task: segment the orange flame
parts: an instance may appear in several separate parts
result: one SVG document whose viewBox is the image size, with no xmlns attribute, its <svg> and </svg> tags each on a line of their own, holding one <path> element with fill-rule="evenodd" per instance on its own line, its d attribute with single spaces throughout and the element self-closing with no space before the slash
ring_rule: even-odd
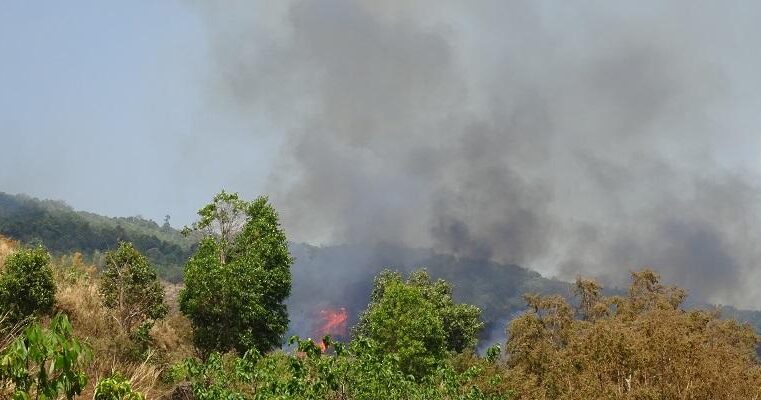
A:
<svg viewBox="0 0 761 400">
<path fill-rule="evenodd" d="M 316 331 L 320 346 L 323 352 L 327 349 L 321 339 L 326 335 L 330 335 L 332 337 L 345 337 L 347 334 L 348 311 L 343 307 L 336 309 L 324 309 L 320 311 L 320 317 L 322 321 Z"/>
</svg>

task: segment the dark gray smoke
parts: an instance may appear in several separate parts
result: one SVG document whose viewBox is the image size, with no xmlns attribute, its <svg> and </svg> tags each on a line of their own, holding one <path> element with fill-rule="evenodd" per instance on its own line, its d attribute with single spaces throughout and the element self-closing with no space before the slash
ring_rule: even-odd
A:
<svg viewBox="0 0 761 400">
<path fill-rule="evenodd" d="M 625 284 L 628 271 L 650 265 L 667 278 L 712 301 L 751 306 L 759 297 L 752 284 L 759 274 L 759 139 L 752 109 L 742 101 L 744 94 L 761 90 L 752 65 L 758 65 L 754 40 L 759 33 L 750 15 L 758 15 L 759 5 L 738 3 L 732 10 L 717 2 L 639 2 L 623 5 L 606 2 L 325 0 L 321 1 L 206 3 L 197 5 L 208 24 L 214 66 L 213 103 L 236 112 L 243 118 L 265 119 L 285 137 L 271 188 L 292 239 L 314 243 L 404 243 L 458 256 L 516 263 L 565 278 L 585 273 L 615 284 Z"/>
</svg>

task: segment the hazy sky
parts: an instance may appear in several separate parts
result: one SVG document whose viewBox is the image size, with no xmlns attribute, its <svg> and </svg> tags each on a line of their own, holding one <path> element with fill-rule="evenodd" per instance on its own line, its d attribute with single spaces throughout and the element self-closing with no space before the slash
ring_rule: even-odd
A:
<svg viewBox="0 0 761 400">
<path fill-rule="evenodd" d="M 301 1 L 206 1 L 58 2 L 4 1 L 0 7 L 0 187 L 1 191 L 65 200 L 75 208 L 118 216 L 139 214 L 159 221 L 169 213 L 175 226 L 191 222 L 195 211 L 222 187 L 249 197 L 270 193 L 292 239 L 317 243 L 398 241 L 461 256 L 513 262 L 568 279 L 582 272 L 615 283 L 624 282 L 628 271 L 648 265 L 710 300 L 750 306 L 761 299 L 752 283 L 761 277 L 761 134 L 761 51 L 761 3 L 750 1 L 576 1 L 307 0 Z"/>
<path fill-rule="evenodd" d="M 169 213 L 175 226 L 191 222 L 195 211 L 221 188 L 240 191 L 250 197 L 261 193 L 276 147 L 276 136 L 263 132 L 254 139 L 250 123 L 243 128 L 225 113 L 210 106 L 206 96 L 209 66 L 207 35 L 195 9 L 176 1 L 147 1 L 113 2 L 4 1 L 0 6 L 0 149 L 0 191 L 64 200 L 76 208 L 115 216 L 140 215 L 160 221 Z M 223 136 L 237 135 L 237 141 L 214 140 Z M 198 134 L 207 137 L 205 141 L 197 142 Z"/>
</svg>

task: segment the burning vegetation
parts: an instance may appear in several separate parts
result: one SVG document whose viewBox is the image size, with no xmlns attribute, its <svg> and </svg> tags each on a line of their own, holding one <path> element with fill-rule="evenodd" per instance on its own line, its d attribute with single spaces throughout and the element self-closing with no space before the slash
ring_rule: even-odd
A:
<svg viewBox="0 0 761 400">
<path fill-rule="evenodd" d="M 347 324 L 349 315 L 345 307 L 339 307 L 337 308 L 325 308 L 320 310 L 319 315 L 319 324 L 315 330 L 315 335 L 319 342 L 319 345 L 323 352 L 326 352 L 326 347 L 322 340 L 324 336 L 328 335 L 335 339 L 342 340 L 347 338 Z"/>
</svg>

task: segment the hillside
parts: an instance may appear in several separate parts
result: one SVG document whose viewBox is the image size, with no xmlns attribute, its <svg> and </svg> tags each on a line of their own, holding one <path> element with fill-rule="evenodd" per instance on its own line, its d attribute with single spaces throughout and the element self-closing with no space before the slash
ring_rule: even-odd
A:
<svg viewBox="0 0 761 400">
<path fill-rule="evenodd" d="M 293 288 L 288 304 L 291 322 L 290 333 L 305 336 L 318 336 L 323 312 L 345 308 L 347 313 L 346 327 L 356 324 L 359 312 L 365 308 L 374 276 L 384 269 L 395 269 L 407 273 L 418 268 L 426 268 L 431 275 L 454 283 L 454 293 L 456 300 L 481 306 L 486 327 L 482 335 L 482 346 L 504 340 L 504 325 L 525 308 L 524 293 L 569 295 L 570 289 L 568 283 L 543 277 L 539 274 L 516 265 L 506 265 L 484 260 L 466 259 L 438 254 L 428 250 L 388 244 L 370 245 L 358 244 L 318 247 L 292 242 L 291 251 L 295 259 L 293 267 Z M 142 253 L 146 254 L 164 279 L 176 283 L 181 281 L 183 265 L 192 252 L 195 241 L 180 234 L 178 230 L 138 217 L 108 217 L 77 210 L 60 201 L 42 200 L 23 195 L 11 195 L 0 192 L 0 234 L 25 243 L 42 242 L 53 254 L 62 255 L 78 251 L 85 255 L 85 259 L 99 266 L 104 251 L 114 248 L 119 240 L 131 241 Z M 757 330 L 761 328 L 761 312 L 722 307 L 723 314 L 752 324 Z M 690 299 L 690 307 L 705 307 L 699 299 Z"/>
<path fill-rule="evenodd" d="M 175 282 L 181 279 L 182 266 L 191 253 L 195 241 L 184 237 L 176 230 L 167 225 L 159 226 L 156 222 L 138 217 L 107 217 L 87 212 L 77 211 L 62 201 L 42 200 L 21 194 L 13 195 L 0 192 L 0 234 L 11 237 L 24 243 L 42 242 L 52 253 L 60 255 L 77 251 L 83 253 L 88 260 L 92 260 L 96 265 L 100 265 L 103 252 L 115 247 L 120 240 L 130 241 L 142 252 L 148 256 L 163 278 Z"/>
<path fill-rule="evenodd" d="M 188 319 L 174 311 L 153 323 L 145 342 L 129 334 L 118 322 L 116 311 L 105 306 L 99 290 L 103 275 L 74 255 L 54 259 L 51 266 L 56 287 L 54 313 L 64 313 L 73 326 L 67 332 L 65 352 L 54 345 L 49 346 L 54 355 L 67 354 L 82 383 L 77 399 L 253 399 L 276 398 L 301 399 L 440 399 L 507 400 L 616 398 L 635 399 L 646 398 L 675 399 L 758 398 L 761 370 L 753 350 L 759 338 L 748 326 L 717 318 L 710 310 L 686 310 L 671 302 L 679 288 L 665 287 L 647 277 L 658 275 L 645 271 L 635 274 L 629 294 L 613 299 L 587 291 L 594 303 L 575 311 L 574 305 L 559 297 L 535 297 L 531 300 L 537 311 L 525 313 L 505 325 L 511 332 L 502 356 L 492 348 L 485 358 L 469 352 L 443 354 L 436 367 L 420 380 L 404 372 L 399 356 L 380 348 L 378 342 L 358 340 L 340 348 L 332 344 L 322 349 L 310 341 L 298 341 L 298 349 L 241 355 L 213 354 L 203 361 L 193 343 L 194 328 Z M 50 336 L 57 317 L 41 319 L 41 330 L 22 330 L 0 324 L 0 353 L 15 371 L 36 373 L 40 368 L 25 361 L 25 352 L 14 351 L 17 347 L 35 342 L 41 335 L 61 341 L 63 336 Z M 352 246 L 318 249 L 301 245 L 293 252 L 310 251 L 313 265 L 331 260 L 329 256 L 353 253 L 357 262 L 368 255 L 368 247 Z M 0 399 L 18 395 L 19 385 L 0 367 Z M 16 243 L 0 237 L 0 260 L 19 248 Z M 541 284 L 543 279 L 531 273 L 523 285 Z M 95 394 L 103 387 L 120 388 L 109 396 Z M 400 254 L 427 257 L 425 253 L 407 249 Z M 46 381 L 32 373 L 37 389 Z M 450 273 L 459 274 L 460 263 L 454 263 Z M 50 363 L 49 370 L 57 372 L 61 365 Z M 82 347 L 88 349 L 92 356 L 80 356 Z M 324 287 L 325 293 L 338 288 L 334 285 Z M 22 392 L 35 392 L 34 384 Z M 460 296 L 468 296 L 468 290 L 460 290 Z M 519 275 L 528 271 L 511 269 Z"/>
<path fill-rule="evenodd" d="M 295 261 L 293 268 L 293 288 L 289 303 L 293 333 L 306 336 L 312 334 L 319 322 L 320 311 L 334 307 L 345 307 L 348 311 L 348 325 L 355 323 L 360 310 L 365 308 L 373 277 L 384 268 L 397 269 L 406 273 L 417 268 L 426 268 L 434 278 L 442 278 L 455 283 L 455 294 L 459 300 L 479 305 L 483 309 L 487 327 L 483 337 L 489 341 L 502 337 L 506 318 L 524 310 L 523 292 L 568 293 L 567 283 L 544 278 L 538 274 L 515 265 L 503 265 L 486 261 L 460 259 L 423 250 L 394 245 L 346 245 L 322 247 L 293 243 L 291 248 Z M 173 282 L 181 282 L 183 265 L 193 250 L 194 240 L 183 236 L 174 228 L 138 217 L 108 217 L 84 211 L 76 211 L 64 202 L 38 199 L 24 195 L 12 195 L 0 192 L 0 234 L 27 243 L 42 242 L 53 254 L 62 255 L 81 251 L 87 260 L 99 266 L 103 252 L 115 247 L 119 240 L 131 241 L 143 253 L 147 255 L 164 279 Z"/>
<path fill-rule="evenodd" d="M 482 260 L 462 259 L 425 250 L 387 244 L 375 245 L 349 245 L 318 247 L 301 244 L 292 244 L 291 251 L 296 260 L 293 266 L 293 290 L 288 302 L 292 333 L 303 336 L 316 335 L 315 326 L 319 326 L 319 316 L 321 311 L 345 308 L 348 313 L 347 325 L 352 326 L 357 320 L 359 312 L 366 307 L 374 276 L 384 269 L 398 270 L 407 273 L 415 269 L 424 268 L 436 279 L 444 279 L 454 284 L 454 295 L 456 300 L 480 306 L 486 326 L 482 335 L 482 345 L 489 345 L 504 339 L 504 328 L 507 321 L 525 309 L 524 293 L 552 293 L 569 294 L 569 285 L 565 282 L 544 278 L 539 274 L 516 265 L 505 265 Z"/>
</svg>

